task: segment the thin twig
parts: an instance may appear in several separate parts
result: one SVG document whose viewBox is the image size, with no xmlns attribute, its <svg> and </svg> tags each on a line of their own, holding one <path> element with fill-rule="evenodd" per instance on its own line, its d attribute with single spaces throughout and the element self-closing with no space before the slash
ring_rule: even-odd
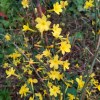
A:
<svg viewBox="0 0 100 100">
<path fill-rule="evenodd" d="M 39 0 L 36 0 L 37 4 L 37 10 L 40 17 L 42 17 L 42 13 L 43 14 L 41 6 Z"/>
<path fill-rule="evenodd" d="M 93 56 L 95 55 L 89 50 L 90 49 L 86 47 L 87 51 Z M 100 64 L 100 60 L 96 58 L 96 59 Z"/>
</svg>

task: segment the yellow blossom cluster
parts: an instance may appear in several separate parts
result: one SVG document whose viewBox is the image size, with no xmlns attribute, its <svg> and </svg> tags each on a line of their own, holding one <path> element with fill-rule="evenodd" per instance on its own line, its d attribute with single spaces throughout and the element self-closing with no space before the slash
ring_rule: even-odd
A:
<svg viewBox="0 0 100 100">
<path fill-rule="evenodd" d="M 15 37 L 14 41 L 13 38 L 14 37 L 7 33 L 4 37 L 4 40 L 9 43 L 9 41 L 13 41 L 13 46 L 15 46 L 15 49 L 6 55 L 4 64 L 3 65 L 3 69 L 4 67 L 7 76 L 6 78 L 14 77 L 21 81 L 19 92 L 18 92 L 22 99 L 26 97 L 30 100 L 45 100 L 46 97 L 50 98 L 50 100 L 55 100 L 61 98 L 60 100 L 78 100 L 79 93 L 83 88 L 85 83 L 84 76 L 80 75 L 80 77 L 77 73 L 77 76 L 73 75 L 73 71 L 74 67 L 73 66 L 75 62 L 70 60 L 69 53 L 71 53 L 72 49 L 72 44 L 69 38 L 70 34 L 66 31 L 67 36 L 64 35 L 62 25 L 59 23 L 55 23 L 51 21 L 52 16 L 51 15 L 47 15 L 42 13 L 41 17 L 37 15 L 36 14 L 36 18 L 34 21 L 34 25 L 31 25 L 30 21 L 24 23 L 28 23 L 22 25 L 21 33 L 17 34 L 23 41 L 19 42 Z M 47 11 L 47 13 L 52 11 L 59 15 L 60 15 L 69 3 L 65 0 L 65 1 L 61 0 L 60 2 L 55 2 L 53 5 L 53 9 Z M 99 82 L 95 79 L 94 78 L 94 74 L 90 75 L 91 79 L 89 85 L 94 86 L 99 92 L 100 90 L 100 86 Z M 93 4 L 94 0 L 86 0 L 84 8 L 88 9 L 94 6 Z M 29 5 L 30 1 L 28 0 L 22 0 L 21 4 L 22 4 L 23 8 L 29 8 Z M 77 90 L 76 94 L 75 95 L 72 91 L 74 90 L 73 87 Z M 78 64 L 76 64 L 76 70 L 80 68 Z M 69 89 L 73 89 L 70 91 L 73 93 L 67 92 L 71 90 Z M 89 91 L 85 91 L 88 92 L 89 94 Z M 70 63 L 73 62 L 72 64 Z"/>
<path fill-rule="evenodd" d="M 94 1 L 95 0 L 86 0 L 84 7 L 84 9 L 88 9 L 92 7 L 94 7 L 94 3 L 93 5 Z"/>
<path fill-rule="evenodd" d="M 59 15 L 63 10 L 61 9 L 66 7 L 67 5 L 68 7 L 68 2 L 66 1 L 60 1 L 60 3 L 56 2 L 53 6 L 53 11 Z"/>
<path fill-rule="evenodd" d="M 29 0 L 22 0 L 21 4 L 23 5 L 23 8 L 29 8 Z"/>
</svg>

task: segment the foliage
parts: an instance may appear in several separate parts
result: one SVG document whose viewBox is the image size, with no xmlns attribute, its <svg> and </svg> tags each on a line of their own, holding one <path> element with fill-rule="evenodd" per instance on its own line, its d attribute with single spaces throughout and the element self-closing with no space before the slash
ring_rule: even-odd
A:
<svg viewBox="0 0 100 100">
<path fill-rule="evenodd" d="M 1 16 L 0 21 L 0 27 L 1 31 L 0 38 L 0 61 L 1 67 L 4 71 L 6 75 L 6 81 L 12 86 L 11 90 L 12 92 L 15 88 L 18 98 L 30 100 L 44 100 L 48 99 L 55 100 L 82 100 L 89 99 L 91 100 L 99 98 L 100 85 L 96 68 L 98 68 L 100 61 L 98 55 L 100 54 L 99 50 L 100 46 L 100 32 L 99 16 L 100 12 L 99 9 L 99 5 L 100 1 L 95 2 L 95 0 L 64 0 L 66 1 L 60 0 L 36 0 L 36 2 L 33 0 L 23 0 L 19 1 L 11 0 L 4 0 L 6 1 L 1 0 L 0 2 L 1 12 L 5 13 L 8 18 L 7 20 Z M 4 90 L 0 92 L 0 100 L 11 100 L 8 90 Z M 5 7 L 3 6 L 8 5 Z"/>
<path fill-rule="evenodd" d="M 8 89 L 2 89 L 4 90 L 0 90 L 0 100 L 11 100 L 10 93 Z"/>
</svg>

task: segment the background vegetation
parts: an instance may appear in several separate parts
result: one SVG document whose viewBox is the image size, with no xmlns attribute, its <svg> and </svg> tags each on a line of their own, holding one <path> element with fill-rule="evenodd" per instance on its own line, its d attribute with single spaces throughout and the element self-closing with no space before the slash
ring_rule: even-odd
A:
<svg viewBox="0 0 100 100">
<path fill-rule="evenodd" d="M 39 0 L 0 0 L 0 100 L 42 100 L 48 100 L 46 99 L 53 100 L 100 100 L 100 1 L 98 0 Z M 60 9 L 58 6 L 61 5 L 61 1 L 69 3 Z M 58 3 L 57 9 L 54 10 L 54 4 Z M 67 43 L 63 46 L 61 46 L 61 42 L 66 42 Z M 58 25 L 59 26 L 54 29 L 53 25 Z M 36 21 L 37 18 L 40 18 L 40 20 Z M 43 20 L 42 17 L 44 16 L 46 17 Z M 58 64 L 58 68 L 54 67 Z M 46 27 L 42 25 L 47 24 Z M 64 61 L 66 63 L 64 66 Z M 86 6 L 86 2 L 88 3 Z M 21 3 L 24 2 L 25 4 Z M 55 73 L 52 72 L 55 71 Z"/>
</svg>

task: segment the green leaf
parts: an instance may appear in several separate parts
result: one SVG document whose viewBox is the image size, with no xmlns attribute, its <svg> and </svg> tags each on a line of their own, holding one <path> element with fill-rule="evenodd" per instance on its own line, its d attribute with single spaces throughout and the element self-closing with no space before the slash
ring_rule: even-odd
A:
<svg viewBox="0 0 100 100">
<path fill-rule="evenodd" d="M 77 91 L 73 86 L 72 88 L 68 88 L 66 93 L 68 94 L 69 93 L 75 96 L 77 95 Z"/>
<path fill-rule="evenodd" d="M 14 52 L 15 47 L 11 45 L 5 49 L 5 52 L 7 52 L 7 54 L 10 54 Z"/>
<path fill-rule="evenodd" d="M 0 64 L 2 64 L 4 56 L 3 54 L 0 54 Z"/>
<path fill-rule="evenodd" d="M 70 36 L 69 39 L 69 40 L 72 45 L 74 38 L 74 36 Z"/>
<path fill-rule="evenodd" d="M 1 22 L 4 26 L 4 27 L 8 28 L 10 24 L 9 21 L 4 20 L 0 20 L 0 24 Z"/>
<path fill-rule="evenodd" d="M 78 11 L 84 11 L 83 4 L 84 6 L 84 0 L 74 0 L 74 2 L 77 7 Z"/>
<path fill-rule="evenodd" d="M 75 37 L 78 41 L 78 39 L 82 40 L 83 38 L 83 33 L 81 32 L 77 32 L 76 34 L 75 32 Z"/>
<path fill-rule="evenodd" d="M 4 97 L 0 96 L 0 100 L 3 100 L 3 98 Z"/>
<path fill-rule="evenodd" d="M 7 90 L 9 89 L 4 89 L 0 90 L 0 100 L 11 100 L 10 93 L 11 92 Z"/>
<path fill-rule="evenodd" d="M 0 54 L 0 58 L 3 58 L 5 56 L 2 54 Z"/>
<path fill-rule="evenodd" d="M 79 5 L 78 7 L 78 11 L 84 11 L 84 10 L 83 6 Z"/>
</svg>

